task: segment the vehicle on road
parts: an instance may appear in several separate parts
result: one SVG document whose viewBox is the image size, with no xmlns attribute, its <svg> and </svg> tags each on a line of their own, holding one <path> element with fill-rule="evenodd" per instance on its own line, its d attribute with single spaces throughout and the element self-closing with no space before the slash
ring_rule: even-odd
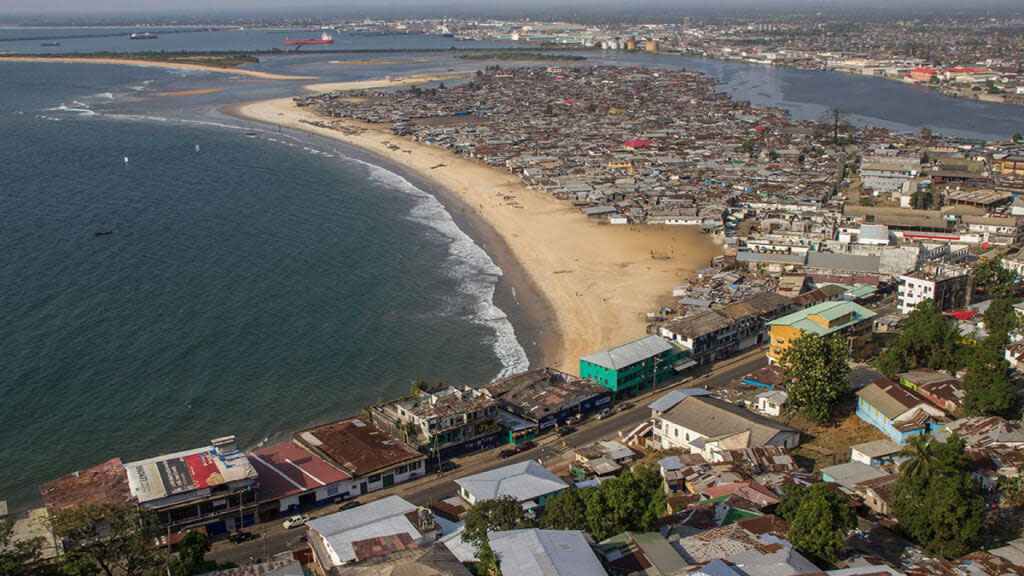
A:
<svg viewBox="0 0 1024 576">
<path fill-rule="evenodd" d="M 507 458 L 515 455 L 518 452 L 514 449 L 509 448 L 511 449 L 505 449 L 500 451 L 499 456 L 502 458 Z"/>
<path fill-rule="evenodd" d="M 631 402 L 624 402 L 620 404 L 619 404 L 616 409 L 617 412 L 621 412 L 630 409 L 634 407 L 634 404 Z"/>
<path fill-rule="evenodd" d="M 458 464 L 449 460 L 450 461 L 444 461 L 440 466 L 440 472 L 447 472 L 452 471 L 460 467 Z"/>
<path fill-rule="evenodd" d="M 309 518 L 308 516 L 295 515 L 287 519 L 283 523 L 283 527 L 286 529 L 290 529 L 298 527 L 305 525 Z"/>
<path fill-rule="evenodd" d="M 349 501 L 345 502 L 339 507 L 339 511 L 342 511 L 352 509 L 361 505 L 360 501 L 354 500 Z"/>
<path fill-rule="evenodd" d="M 571 426 L 562 426 L 558 428 L 556 432 L 559 437 L 563 437 L 571 434 L 576 431 L 576 428 Z"/>
<path fill-rule="evenodd" d="M 536 443 L 532 440 L 528 440 L 521 443 L 514 448 L 514 453 L 521 453 L 536 447 Z"/>
<path fill-rule="evenodd" d="M 233 543 L 240 543 L 255 539 L 259 537 L 255 534 L 247 531 L 240 530 L 230 534 L 228 537 L 228 540 Z"/>
<path fill-rule="evenodd" d="M 596 419 L 601 420 L 606 418 L 611 414 L 611 410 L 609 408 L 605 408 L 600 411 L 596 414 Z"/>
</svg>

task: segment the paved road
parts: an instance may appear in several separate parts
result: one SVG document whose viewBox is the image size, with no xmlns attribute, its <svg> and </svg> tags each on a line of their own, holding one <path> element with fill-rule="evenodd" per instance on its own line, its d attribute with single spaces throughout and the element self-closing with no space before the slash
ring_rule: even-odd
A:
<svg viewBox="0 0 1024 576">
<path fill-rule="evenodd" d="M 360 497 L 359 501 L 364 503 L 397 494 L 415 504 L 424 505 L 457 495 L 455 479 L 487 470 L 496 466 L 531 460 L 546 461 L 576 447 L 607 439 L 618 439 L 620 431 L 626 433 L 650 417 L 649 403 L 670 389 L 708 386 L 711 390 L 728 387 L 750 372 L 766 364 L 764 350 L 759 348 L 715 364 L 712 369 L 694 368 L 684 377 L 671 381 L 630 400 L 635 406 L 598 421 L 594 416 L 577 426 L 577 432 L 563 438 L 549 433 L 537 439 L 538 447 L 505 459 L 499 457 L 502 447 L 453 460 L 460 468 L 440 475 L 433 475 Z M 245 543 L 233 544 L 224 539 L 217 542 L 207 557 L 218 562 L 230 561 L 241 564 L 279 552 L 305 546 L 299 538 L 307 532 L 301 528 L 285 530 L 282 525 L 283 520 L 276 520 L 247 529 L 260 537 Z M 329 505 L 309 512 L 309 516 L 321 516 L 337 511 L 337 506 Z M 565 475 L 566 470 L 558 470 L 559 475 Z M 565 439 L 567 447 L 560 446 Z"/>
</svg>

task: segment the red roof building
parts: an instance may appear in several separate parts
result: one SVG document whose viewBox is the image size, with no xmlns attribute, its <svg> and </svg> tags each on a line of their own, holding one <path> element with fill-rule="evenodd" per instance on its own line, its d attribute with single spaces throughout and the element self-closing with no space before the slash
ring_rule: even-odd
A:
<svg viewBox="0 0 1024 576">
<path fill-rule="evenodd" d="M 39 490 L 46 508 L 52 512 L 75 506 L 109 503 L 126 504 L 132 500 L 125 468 L 120 458 L 114 458 L 102 464 L 74 472 L 56 480 L 40 485 Z"/>
<path fill-rule="evenodd" d="M 633 149 L 650 147 L 654 142 L 645 140 L 638 138 L 626 142 L 623 144 L 625 147 Z"/>
<path fill-rule="evenodd" d="M 328 463 L 324 460 L 295 444 L 287 442 L 259 450 L 249 455 L 250 462 L 259 474 L 261 505 L 278 502 L 280 512 L 294 510 L 300 505 L 311 505 L 353 495 L 358 488 L 357 484 L 353 483 L 351 476 Z"/>
<path fill-rule="evenodd" d="M 930 81 L 932 77 L 937 75 L 939 71 L 929 68 L 923 67 L 919 67 L 912 70 L 908 75 L 912 79 L 916 81 Z"/>
</svg>

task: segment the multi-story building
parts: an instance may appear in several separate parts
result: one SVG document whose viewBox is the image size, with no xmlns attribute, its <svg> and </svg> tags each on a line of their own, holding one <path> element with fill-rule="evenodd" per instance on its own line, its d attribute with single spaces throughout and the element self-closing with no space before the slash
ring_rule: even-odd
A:
<svg viewBox="0 0 1024 576">
<path fill-rule="evenodd" d="M 997 164 L 999 172 L 1004 176 L 1015 176 L 1024 177 L 1024 156 L 1020 155 L 1010 155 L 1003 158 Z"/>
<path fill-rule="evenodd" d="M 947 310 L 965 307 L 971 303 L 972 285 L 972 279 L 968 269 L 962 268 L 939 268 L 932 272 L 920 271 L 909 274 L 901 275 L 897 295 L 901 313 L 907 314 L 914 310 L 919 303 L 928 300 L 934 300 L 940 309 Z"/>
<path fill-rule="evenodd" d="M 248 459 L 236 446 L 234 435 L 211 440 L 211 446 L 171 454 L 125 464 L 130 492 L 141 508 L 153 511 L 164 524 L 180 529 L 203 526 L 209 534 L 221 533 L 256 523 L 259 489 L 258 474 Z"/>
<path fill-rule="evenodd" d="M 593 353 L 580 358 L 580 376 L 594 381 L 612 390 L 617 395 L 635 393 L 642 388 L 653 386 L 669 377 L 677 364 L 686 362 L 688 351 L 676 346 L 657 336 L 649 336 L 638 340 L 609 349 Z"/>
<path fill-rule="evenodd" d="M 664 338 L 680 344 L 689 351 L 691 361 L 704 364 L 763 343 L 765 323 L 794 309 L 793 298 L 769 292 L 761 292 L 747 297 L 720 308 L 686 316 L 669 322 L 661 327 L 660 332 Z"/>
<path fill-rule="evenodd" d="M 606 387 L 587 379 L 578 378 L 552 368 L 546 367 L 509 376 L 484 386 L 482 390 L 496 401 L 500 409 L 499 416 L 503 421 L 507 436 L 502 438 L 503 443 L 518 444 L 533 437 L 547 429 L 563 424 L 572 418 L 596 412 L 611 403 L 613 392 Z"/>
<path fill-rule="evenodd" d="M 833 301 L 820 303 L 768 323 L 769 347 L 767 354 L 770 363 L 777 363 L 792 341 L 804 333 L 811 333 L 823 337 L 846 337 L 850 344 L 852 357 L 861 357 L 870 351 L 871 319 L 875 317 L 875 313 L 855 303 L 846 301 Z"/>
<path fill-rule="evenodd" d="M 372 406 L 368 410 L 370 419 L 376 424 L 425 454 L 439 454 L 443 457 L 478 449 L 494 444 L 500 432 L 498 421 L 498 409 L 495 401 L 483 391 L 467 387 L 462 388 L 451 387 L 434 393 L 426 393 L 414 398 L 393 401 Z"/>
<path fill-rule="evenodd" d="M 747 410 L 729 402 L 708 396 L 688 396 L 670 409 L 656 416 L 653 430 L 654 444 L 662 449 L 680 448 L 701 454 L 710 461 L 714 452 L 721 450 L 733 450 L 772 445 L 793 448 L 799 445 L 800 437 L 799 431 L 762 415 Z"/>
</svg>

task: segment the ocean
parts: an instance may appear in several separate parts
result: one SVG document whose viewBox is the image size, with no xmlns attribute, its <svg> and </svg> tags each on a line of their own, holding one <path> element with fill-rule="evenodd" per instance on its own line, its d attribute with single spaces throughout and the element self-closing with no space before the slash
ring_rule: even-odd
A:
<svg viewBox="0 0 1024 576">
<path fill-rule="evenodd" d="M 251 125 L 190 108 L 182 97 L 160 96 L 161 90 L 213 83 L 245 86 L 249 80 L 121 66 L 7 63 L 0 72 L 0 164 L 3 174 L 0 190 L 0 309 L 5 313 L 0 328 L 0 495 L 15 511 L 38 501 L 37 484 L 118 455 L 125 461 L 202 445 L 211 438 L 235 433 L 244 448 L 286 438 L 291 430 L 357 413 L 363 406 L 407 392 L 413 378 L 474 386 L 529 367 L 528 359 L 495 292 L 510 292 L 490 257 L 460 228 L 436 198 L 408 178 L 368 162 L 339 144 Z"/>
<path fill-rule="evenodd" d="M 365 405 L 405 393 L 414 378 L 476 386 L 528 367 L 535 351 L 531 322 L 517 304 L 515 291 L 487 253 L 472 225 L 437 201 L 430 186 L 370 155 L 334 142 L 235 120 L 216 111 L 224 104 L 299 94 L 303 82 L 265 82 L 228 74 L 112 65 L 0 62 L 0 308 L 0 493 L 15 512 L 39 504 L 38 484 L 118 455 L 125 461 L 200 446 L 215 437 L 235 433 L 244 449 L 282 440 L 299 428 L 355 414 Z M 943 132 L 997 139 L 1021 129 L 1024 107 L 953 100 L 914 87 L 877 79 L 664 56 L 588 54 L 588 64 L 638 64 L 695 69 L 713 74 L 734 97 L 787 108 L 797 117 L 811 116 L 838 101 L 864 121 L 916 132 L 921 122 Z M 283 74 L 314 74 L 331 81 L 474 69 L 480 62 L 460 60 L 447 53 L 264 55 L 256 69 Z M 422 50 L 436 39 L 372 37 L 373 46 L 409 46 Z M 84 41 L 89 50 L 116 40 L 106 37 Z M 849 99 L 848 94 L 876 94 L 878 98 Z M 217 49 L 219 38 L 197 49 Z"/>
</svg>

